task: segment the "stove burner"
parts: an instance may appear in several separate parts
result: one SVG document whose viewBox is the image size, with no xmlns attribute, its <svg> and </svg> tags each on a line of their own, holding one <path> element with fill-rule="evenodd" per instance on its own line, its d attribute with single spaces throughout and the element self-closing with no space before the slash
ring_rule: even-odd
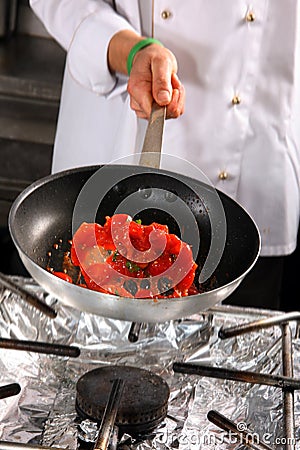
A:
<svg viewBox="0 0 300 450">
<path fill-rule="evenodd" d="M 129 366 L 105 366 L 88 372 L 79 378 L 76 387 L 76 409 L 80 417 L 89 419 L 100 422 L 115 379 L 121 379 L 125 381 L 125 384 L 121 400 L 116 419 L 116 424 L 122 433 L 127 433 L 133 436 L 144 434 L 154 430 L 162 420 L 166 417 L 168 405 L 168 400 L 170 392 L 168 385 L 162 378 L 150 371 Z"/>
</svg>

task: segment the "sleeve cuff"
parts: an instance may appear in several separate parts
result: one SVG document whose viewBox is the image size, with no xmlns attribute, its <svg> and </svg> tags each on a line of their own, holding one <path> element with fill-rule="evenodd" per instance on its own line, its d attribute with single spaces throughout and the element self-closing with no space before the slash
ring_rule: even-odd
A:
<svg viewBox="0 0 300 450">
<path fill-rule="evenodd" d="M 74 80 L 84 87 L 94 92 L 99 95 L 109 95 L 118 83 L 118 91 L 126 89 L 125 77 L 120 77 L 117 81 L 117 77 L 109 71 L 107 60 L 107 51 L 109 43 L 113 35 L 119 31 L 124 29 L 135 30 L 123 17 L 117 15 L 107 4 L 107 7 L 93 13 L 83 20 L 75 32 L 68 51 L 67 60 L 67 69 Z"/>
</svg>

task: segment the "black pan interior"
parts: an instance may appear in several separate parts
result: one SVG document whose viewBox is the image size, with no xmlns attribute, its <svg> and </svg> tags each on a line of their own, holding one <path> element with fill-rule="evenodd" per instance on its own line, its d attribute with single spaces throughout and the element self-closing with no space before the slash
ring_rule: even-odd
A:
<svg viewBox="0 0 300 450">
<path fill-rule="evenodd" d="M 188 237 L 192 234 L 186 219 L 186 206 L 192 214 L 200 234 L 200 247 L 192 249 L 197 263 L 201 269 L 209 251 L 212 233 L 211 216 L 215 210 L 215 191 L 210 186 L 184 176 L 161 170 L 148 169 L 140 166 L 123 166 L 111 165 L 105 167 L 105 174 L 102 166 L 86 167 L 67 171 L 47 177 L 33 184 L 18 197 L 11 210 L 9 218 L 9 225 L 12 238 L 21 251 L 41 267 L 46 268 L 48 261 L 47 255 L 57 240 L 62 239 L 64 243 L 72 238 L 72 234 L 82 221 L 104 223 L 105 216 L 120 212 L 131 214 L 134 219 L 141 219 L 145 225 L 154 221 L 168 225 L 170 230 L 186 242 L 190 243 Z M 213 275 L 206 283 L 207 288 L 220 287 L 240 277 L 255 262 L 259 249 L 259 237 L 257 229 L 251 218 L 238 204 L 223 193 L 218 191 L 218 195 L 225 212 L 227 232 L 225 248 L 221 259 Z M 139 210 L 135 215 L 125 201 L 133 195 L 132 205 Z M 93 180 L 87 194 L 81 189 Z M 97 204 L 95 211 L 90 210 L 90 197 L 92 205 Z M 213 231 L 218 239 L 218 224 Z M 73 220 L 74 206 L 76 209 L 76 216 Z M 140 198 L 142 205 L 136 205 Z M 107 190 L 107 183 L 112 186 Z"/>
</svg>

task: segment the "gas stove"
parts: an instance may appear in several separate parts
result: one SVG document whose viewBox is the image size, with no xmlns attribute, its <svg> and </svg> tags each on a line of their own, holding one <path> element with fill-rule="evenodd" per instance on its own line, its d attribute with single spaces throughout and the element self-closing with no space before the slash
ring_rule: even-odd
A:
<svg viewBox="0 0 300 450">
<path fill-rule="evenodd" d="M 16 289 L 13 293 L 7 286 L 0 293 L 0 449 L 44 447 L 76 448 L 97 448 L 97 437 L 114 382 L 118 378 L 123 384 L 114 430 L 109 449 L 215 449 L 240 448 L 245 444 L 257 449 L 296 449 L 300 441 L 300 343 L 297 326 L 300 314 L 292 313 L 283 316 L 280 312 L 222 306 L 218 306 L 203 314 L 160 324 L 142 324 L 135 342 L 129 339 L 132 324 L 85 313 L 62 305 L 28 278 L 12 277 L 14 283 L 32 293 L 47 307 L 25 301 Z M 128 411 L 132 413 L 128 424 Z M 151 405 L 151 412 L 144 404 Z M 153 398 L 155 405 L 148 403 Z M 90 386 L 90 378 L 95 385 Z"/>
</svg>

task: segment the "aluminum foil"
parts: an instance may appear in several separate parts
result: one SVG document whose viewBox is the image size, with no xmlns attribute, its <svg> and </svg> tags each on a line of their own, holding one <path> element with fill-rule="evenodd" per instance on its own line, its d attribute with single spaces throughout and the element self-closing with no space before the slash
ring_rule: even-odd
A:
<svg viewBox="0 0 300 450">
<path fill-rule="evenodd" d="M 239 434 L 226 433 L 208 420 L 207 413 L 211 410 L 217 411 L 235 422 L 241 431 L 246 427 L 259 436 L 260 442 L 281 449 L 286 445 L 283 429 L 283 397 L 281 389 L 273 387 L 198 376 L 173 373 L 172 364 L 176 361 L 191 362 L 241 370 L 280 374 L 282 370 L 281 328 L 277 326 L 233 338 L 222 340 L 218 339 L 218 331 L 222 325 L 226 327 L 278 313 L 269 311 L 222 306 L 211 311 L 184 319 L 160 324 L 143 324 L 138 341 L 134 343 L 129 342 L 128 337 L 131 323 L 88 314 L 65 306 L 46 293 L 30 279 L 15 277 L 15 281 L 40 295 L 41 299 L 55 308 L 58 313 L 56 319 L 50 319 L 7 290 L 0 291 L 0 337 L 50 342 L 80 346 L 81 352 L 79 358 L 68 358 L 15 350 L 0 349 L 0 385 L 19 382 L 22 392 L 16 396 L 0 400 L 0 441 L 76 449 L 81 445 L 79 437 L 92 441 L 97 432 L 97 424 L 81 421 L 75 412 L 76 383 L 81 375 L 97 367 L 110 364 L 129 365 L 151 370 L 165 379 L 171 388 L 167 417 L 152 434 L 139 439 L 124 435 L 119 443 L 119 448 L 146 449 L 230 449 L 243 447 Z M 297 337 L 296 324 L 292 323 L 293 343 L 294 376 L 300 379 L 300 341 Z M 295 412 L 295 448 L 300 442 L 300 395 L 296 390 L 294 394 Z"/>
</svg>

